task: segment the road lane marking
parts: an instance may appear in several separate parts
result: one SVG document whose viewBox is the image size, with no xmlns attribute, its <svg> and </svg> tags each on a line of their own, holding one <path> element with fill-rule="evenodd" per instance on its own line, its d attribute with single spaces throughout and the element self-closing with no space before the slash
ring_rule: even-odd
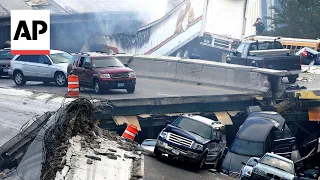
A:
<svg viewBox="0 0 320 180">
<path fill-rule="evenodd" d="M 173 95 L 160 93 L 156 93 L 157 95 L 166 96 L 176 96 L 178 95 Z"/>
</svg>

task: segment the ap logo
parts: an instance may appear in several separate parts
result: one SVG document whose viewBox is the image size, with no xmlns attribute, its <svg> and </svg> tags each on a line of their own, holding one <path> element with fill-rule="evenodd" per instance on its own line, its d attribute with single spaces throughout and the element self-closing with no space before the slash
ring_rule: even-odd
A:
<svg viewBox="0 0 320 180">
<path fill-rule="evenodd" d="M 11 13 L 11 53 L 14 54 L 36 55 L 45 54 L 50 54 L 50 10 L 12 10 Z"/>
</svg>

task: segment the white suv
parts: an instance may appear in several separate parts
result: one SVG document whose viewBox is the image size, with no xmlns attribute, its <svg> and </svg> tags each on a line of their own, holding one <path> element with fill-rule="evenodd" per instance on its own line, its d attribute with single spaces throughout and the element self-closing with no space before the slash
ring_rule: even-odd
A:
<svg viewBox="0 0 320 180">
<path fill-rule="evenodd" d="M 8 70 L 9 76 L 13 79 L 17 86 L 21 86 L 25 85 L 26 81 L 42 81 L 45 83 L 55 82 L 59 86 L 65 86 L 67 83 L 67 69 L 69 61 L 72 59 L 72 55 L 63 51 L 51 50 L 49 55 L 17 55 L 13 58 L 11 62 L 9 72 Z"/>
</svg>

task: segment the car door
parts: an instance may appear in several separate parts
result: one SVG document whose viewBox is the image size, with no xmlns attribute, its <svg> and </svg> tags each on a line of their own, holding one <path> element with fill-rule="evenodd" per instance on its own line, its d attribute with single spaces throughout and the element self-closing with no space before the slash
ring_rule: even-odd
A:
<svg viewBox="0 0 320 180">
<path fill-rule="evenodd" d="M 39 63 L 38 64 L 39 60 L 39 56 L 37 55 L 25 55 L 26 60 L 23 66 L 23 71 L 24 75 L 30 78 L 31 79 L 36 79 L 37 77 L 37 67 Z"/>
<path fill-rule="evenodd" d="M 246 61 L 244 57 L 243 57 L 244 55 L 244 51 L 246 43 L 242 43 L 237 49 L 236 52 L 232 53 L 232 54 L 230 58 L 230 62 L 233 64 L 246 65 Z"/>
<path fill-rule="evenodd" d="M 84 72 L 84 68 L 83 68 L 85 57 L 81 57 L 78 61 L 79 62 L 76 62 L 74 67 L 72 71 L 73 71 L 73 74 L 77 75 L 79 79 L 79 84 L 81 85 L 85 85 L 84 79 L 83 79 L 82 75 Z"/>
<path fill-rule="evenodd" d="M 37 65 L 37 77 L 40 78 L 48 79 L 53 78 L 53 72 L 52 72 L 53 70 L 51 66 L 52 64 L 51 60 L 45 55 L 40 55 L 39 58 L 39 63 Z"/>
<path fill-rule="evenodd" d="M 92 68 L 88 68 L 90 69 L 84 69 L 84 74 L 83 72 L 82 77 L 84 82 L 87 86 L 91 86 L 93 84 L 92 79 L 93 81 L 94 70 L 93 72 Z M 90 67 L 92 67 L 92 63 L 90 58 L 88 57 L 86 57 L 84 61 L 83 67 L 85 63 L 89 63 L 90 65 Z"/>
<path fill-rule="evenodd" d="M 212 135 L 213 137 L 213 139 L 210 143 L 209 141 L 207 148 L 208 146 L 208 152 L 207 161 L 210 162 L 215 162 L 216 159 L 222 151 L 223 149 L 222 144 L 220 144 L 221 138 L 221 132 L 219 131 L 213 131 Z"/>
</svg>

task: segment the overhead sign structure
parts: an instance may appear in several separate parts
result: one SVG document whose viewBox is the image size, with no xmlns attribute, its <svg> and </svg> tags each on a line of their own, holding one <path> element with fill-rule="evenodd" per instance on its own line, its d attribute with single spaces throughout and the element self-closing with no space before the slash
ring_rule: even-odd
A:
<svg viewBox="0 0 320 180">
<path fill-rule="evenodd" d="M 11 53 L 17 55 L 17 54 L 32 55 L 39 55 L 50 54 L 50 10 L 12 10 L 11 13 Z"/>
</svg>

